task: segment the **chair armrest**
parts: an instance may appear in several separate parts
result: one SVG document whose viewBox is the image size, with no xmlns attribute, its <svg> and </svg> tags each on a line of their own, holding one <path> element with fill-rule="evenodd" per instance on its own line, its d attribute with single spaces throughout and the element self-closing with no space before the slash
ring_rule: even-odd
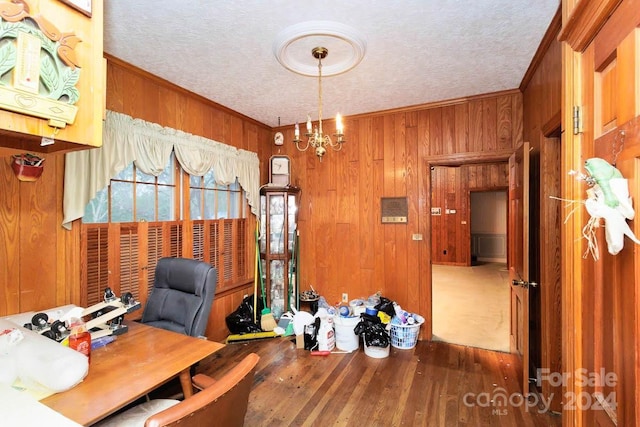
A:
<svg viewBox="0 0 640 427">
<path fill-rule="evenodd" d="M 194 376 L 193 375 L 192 382 L 193 386 L 198 389 L 202 390 L 211 386 L 216 382 L 216 380 L 204 374 L 198 374 Z"/>
</svg>

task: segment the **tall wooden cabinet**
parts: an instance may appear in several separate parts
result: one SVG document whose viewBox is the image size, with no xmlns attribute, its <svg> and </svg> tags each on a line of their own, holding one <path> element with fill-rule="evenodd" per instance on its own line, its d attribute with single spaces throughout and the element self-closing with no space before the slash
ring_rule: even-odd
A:
<svg viewBox="0 0 640 427">
<path fill-rule="evenodd" d="M 261 189 L 260 202 L 260 235 L 259 239 L 261 270 L 267 304 L 276 319 L 280 317 L 282 313 L 287 311 L 292 303 L 296 304 L 297 299 L 295 258 L 297 250 L 297 217 L 300 189 L 293 187 L 278 187 L 268 186 Z"/>
</svg>

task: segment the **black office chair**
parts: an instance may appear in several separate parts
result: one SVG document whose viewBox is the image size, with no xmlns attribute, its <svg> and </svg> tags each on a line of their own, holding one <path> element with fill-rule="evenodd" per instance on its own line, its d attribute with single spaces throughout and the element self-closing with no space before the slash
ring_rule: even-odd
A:
<svg viewBox="0 0 640 427">
<path fill-rule="evenodd" d="M 142 316 L 141 323 L 160 328 L 196 337 L 204 337 L 217 283 L 217 270 L 209 264 L 198 260 L 183 258 L 160 258 L 156 266 L 154 286 L 145 306 Z"/>
</svg>

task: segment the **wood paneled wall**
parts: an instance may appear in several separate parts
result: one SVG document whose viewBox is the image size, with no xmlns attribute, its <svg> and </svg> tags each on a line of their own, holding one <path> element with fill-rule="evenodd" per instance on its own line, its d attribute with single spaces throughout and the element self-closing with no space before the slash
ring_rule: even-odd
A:
<svg viewBox="0 0 640 427">
<path fill-rule="evenodd" d="M 19 182 L 10 169 L 10 151 L 3 150 L 0 165 L 0 266 L 0 316 L 27 311 L 35 311 L 71 303 L 80 304 L 80 246 L 79 227 L 74 224 L 72 232 L 61 228 L 64 167 L 64 156 L 60 154 L 46 155 L 45 171 L 39 181 L 32 183 Z M 272 141 L 271 128 L 132 67 L 114 58 L 107 57 L 107 109 L 219 141 L 232 146 L 256 152 L 262 158 L 268 157 L 267 141 Z M 236 309 L 244 295 L 253 291 L 253 283 L 244 287 L 216 295 L 207 333 L 210 339 L 223 340 L 228 334 L 224 319 L 226 315 Z"/>
<path fill-rule="evenodd" d="M 256 121 L 210 101 L 133 67 L 115 58 L 107 56 L 108 61 L 107 76 L 107 109 L 125 114 L 148 121 L 201 136 L 239 148 L 255 152 L 262 158 L 268 157 L 268 153 L 263 150 L 273 140 L 270 128 Z M 207 329 L 207 334 L 210 339 L 223 340 L 229 333 L 225 323 L 225 316 L 237 308 L 245 295 L 253 293 L 253 282 L 235 290 L 216 294 Z M 254 230 L 255 224 L 253 216 L 249 228 Z"/>
<path fill-rule="evenodd" d="M 430 337 L 431 325 L 431 248 L 432 244 L 430 211 L 431 185 L 430 169 L 432 164 L 456 164 L 493 162 L 495 158 L 505 159 L 522 140 L 522 98 L 519 91 L 515 90 L 435 104 L 345 118 L 346 143 L 340 152 L 329 151 L 321 162 L 310 152 L 298 152 L 293 143 L 293 126 L 277 128 L 285 134 L 285 145 L 279 148 L 272 145 L 272 154 L 283 153 L 292 157 L 292 182 L 302 189 L 299 218 L 300 244 L 300 286 L 303 291 L 312 286 L 332 303 L 337 302 L 344 291 L 350 298 L 365 297 L 378 291 L 407 309 L 424 315 L 428 323 L 422 330 L 423 336 Z M 380 201 L 381 197 L 407 197 L 409 210 L 407 224 L 381 224 Z M 500 175 L 498 167 L 486 165 L 486 169 L 468 169 L 475 186 L 483 187 Z M 329 135 L 335 123 L 329 121 L 322 124 Z M 262 159 L 265 171 L 267 159 Z"/>
<path fill-rule="evenodd" d="M 560 274 L 561 267 L 560 240 L 564 217 L 569 212 L 562 210 L 561 202 L 550 198 L 561 194 L 560 158 L 560 143 L 562 76 L 562 57 L 561 44 L 557 39 L 561 26 L 561 11 L 558 10 L 538 50 L 522 85 L 524 108 L 524 139 L 530 142 L 531 150 L 532 177 L 538 177 L 531 187 L 537 189 L 530 197 L 538 196 L 530 202 L 532 225 L 530 239 L 532 246 L 530 267 L 532 271 L 530 279 L 539 283 L 540 301 L 534 305 L 536 313 L 530 312 L 536 332 L 530 336 L 537 341 L 531 344 L 532 360 L 540 359 L 538 368 L 545 368 L 552 372 L 562 372 L 561 313 L 562 308 Z M 561 386 L 554 386 L 548 381 L 542 383 L 542 394 L 547 398 L 552 398 L 552 410 L 561 411 Z"/>
<path fill-rule="evenodd" d="M 431 170 L 431 208 L 439 208 L 439 214 L 431 213 L 431 261 L 435 264 L 445 264 L 467 266 L 471 265 L 471 224 L 470 191 L 504 190 L 508 188 L 508 162 L 484 164 L 472 164 L 453 167 L 443 166 L 434 166 Z"/>
<path fill-rule="evenodd" d="M 430 338 L 431 300 L 430 166 L 453 158 L 458 163 L 479 163 L 499 153 L 507 153 L 522 141 L 522 97 L 518 89 L 446 102 L 345 118 L 345 124 L 348 141 L 341 152 L 329 152 L 321 164 L 311 152 L 298 152 L 292 144 L 293 126 L 281 128 L 288 143 L 279 151 L 291 155 L 293 183 L 302 188 L 300 214 L 301 289 L 315 288 L 331 302 L 336 302 L 343 291 L 351 298 L 364 297 L 378 291 L 407 309 L 425 315 L 428 324 L 423 329 Z M 31 187 L 13 182 L 7 159 L 2 165 L 1 174 L 9 191 L 4 193 L 0 214 L 8 219 L 2 223 L 3 244 L 3 295 L 0 315 L 79 302 L 79 237 L 76 226 L 70 233 L 60 228 L 64 157 L 50 156 L 44 177 Z M 114 58 L 107 57 L 107 109 L 204 136 L 241 148 L 257 152 L 261 160 L 262 183 L 267 182 L 268 158 L 278 150 L 271 142 L 274 130 L 159 79 Z M 253 285 L 247 284 L 247 288 L 216 296 L 213 312 L 220 329 L 208 333 L 212 339 L 222 339 L 227 334 L 223 317 L 234 310 Z M 380 197 L 408 197 L 408 224 L 380 224 Z M 30 254 L 47 253 L 48 259 L 35 270 Z M 19 243 L 27 233 L 28 245 L 21 249 Z M 333 122 L 326 122 L 325 129 L 331 134 Z M 479 181 L 492 180 L 483 176 Z"/>
<path fill-rule="evenodd" d="M 0 162 L 0 316 L 21 312 L 31 311 L 68 303 L 79 290 L 73 287 L 79 283 L 79 274 L 75 275 L 70 274 L 69 265 L 74 259 L 72 247 L 74 243 L 74 235 L 64 232 L 60 225 L 62 221 L 63 154 L 45 155 L 44 171 L 40 179 L 34 182 L 19 182 L 11 168 L 11 157 L 3 157 Z"/>
</svg>

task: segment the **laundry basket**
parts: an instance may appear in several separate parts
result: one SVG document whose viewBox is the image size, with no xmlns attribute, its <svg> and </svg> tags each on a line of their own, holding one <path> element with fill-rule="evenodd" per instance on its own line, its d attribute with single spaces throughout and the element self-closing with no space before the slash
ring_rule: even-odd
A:
<svg viewBox="0 0 640 427">
<path fill-rule="evenodd" d="M 400 325 L 392 324 L 390 332 L 391 344 L 394 348 L 401 349 L 411 349 L 415 347 L 417 343 L 420 327 L 424 320 L 423 316 L 415 315 L 416 323 L 412 324 Z"/>
</svg>

